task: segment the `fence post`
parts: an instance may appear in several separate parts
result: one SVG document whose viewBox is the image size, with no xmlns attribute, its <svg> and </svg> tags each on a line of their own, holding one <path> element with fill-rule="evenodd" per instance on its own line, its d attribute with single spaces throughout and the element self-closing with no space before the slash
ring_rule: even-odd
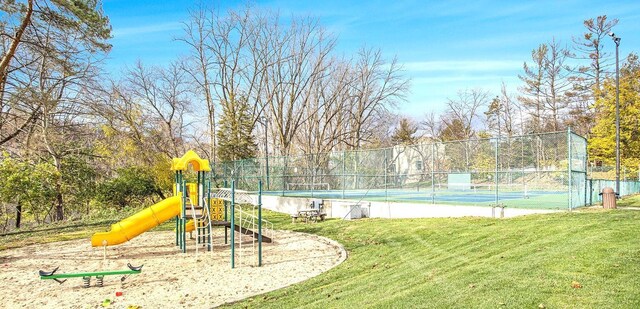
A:
<svg viewBox="0 0 640 309">
<path fill-rule="evenodd" d="M 231 185 L 231 199 L 230 222 L 230 234 L 231 242 L 230 246 L 231 254 L 231 269 L 235 268 L 235 186 L 235 180 L 232 180 Z"/>
<path fill-rule="evenodd" d="M 495 161 L 495 180 L 494 178 L 495 186 L 495 202 L 496 206 L 498 206 L 499 200 L 499 184 L 498 186 L 499 180 L 499 149 L 500 145 L 499 143 L 500 137 L 499 134 L 497 138 L 496 136 L 496 140 Z"/>
<path fill-rule="evenodd" d="M 262 181 L 259 181 L 258 188 L 258 266 L 262 266 Z"/>
<path fill-rule="evenodd" d="M 284 168 L 282 172 L 282 196 L 285 196 L 285 191 L 287 184 L 288 178 L 287 180 L 288 166 L 288 154 L 284 156 Z"/>
<path fill-rule="evenodd" d="M 593 205 L 593 179 L 587 179 L 589 180 L 588 185 L 589 183 L 589 190 L 587 190 L 587 194 L 589 194 L 589 204 L 587 205 Z M 592 175 L 591 177 L 593 177 Z"/>
<path fill-rule="evenodd" d="M 590 181 L 588 177 L 589 158 L 587 148 L 587 141 L 585 141 L 584 146 L 584 150 L 585 156 L 583 164 L 584 172 L 584 205 L 580 205 L 582 206 L 586 206 L 591 204 L 587 202 L 589 201 L 587 199 L 587 194 L 591 195 L 590 192 Z"/>
<path fill-rule="evenodd" d="M 573 196 L 572 183 L 572 153 L 571 132 L 571 128 L 569 127 L 567 131 L 567 137 L 568 153 L 567 157 L 568 161 L 568 200 L 569 210 L 572 211 L 572 200 Z"/>
<path fill-rule="evenodd" d="M 314 187 L 316 179 L 315 180 L 316 170 L 315 163 L 313 154 L 311 154 L 306 157 L 309 158 L 310 156 L 310 161 L 308 158 L 307 161 L 307 165 L 311 170 L 311 185 L 310 183 L 311 189 L 311 196 L 313 199 L 315 190 Z M 303 181 L 307 181 L 305 178 Z"/>
<path fill-rule="evenodd" d="M 431 153 L 432 151 L 431 158 L 431 180 L 432 186 L 431 184 L 432 190 L 432 204 L 435 204 L 435 151 L 436 143 L 433 143 L 432 141 Z"/>
<path fill-rule="evenodd" d="M 345 167 L 346 161 L 346 152 L 347 151 L 343 150 L 342 155 L 342 199 L 346 198 L 345 197 L 346 178 L 346 174 L 345 176 L 346 170 L 346 165 Z"/>
<path fill-rule="evenodd" d="M 388 174 L 388 168 L 389 164 L 388 162 L 387 151 L 384 151 L 384 179 L 385 197 L 385 201 L 389 200 L 388 199 L 388 177 L 387 172 Z M 393 152 L 393 150 L 395 148 L 391 148 Z"/>
</svg>

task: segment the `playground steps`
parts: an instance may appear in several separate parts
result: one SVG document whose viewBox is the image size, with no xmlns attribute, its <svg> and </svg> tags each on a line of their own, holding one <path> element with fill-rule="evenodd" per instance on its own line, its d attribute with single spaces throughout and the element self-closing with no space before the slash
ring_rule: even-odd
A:
<svg viewBox="0 0 640 309">
<path fill-rule="evenodd" d="M 208 208 L 202 206 L 196 205 L 191 205 L 190 210 L 191 215 L 194 222 L 196 238 L 196 256 L 198 253 L 199 244 L 211 243 L 212 230 L 211 219 L 210 213 Z M 212 252 L 210 245 L 207 249 Z M 187 211 L 186 214 L 190 214 Z"/>
<path fill-rule="evenodd" d="M 234 230 L 243 234 L 251 236 L 257 239 L 259 235 L 258 232 L 252 231 L 254 230 L 247 229 L 238 225 L 234 225 Z M 231 226 L 230 222 L 226 221 L 213 221 L 211 222 L 213 226 L 223 226 L 226 228 L 231 228 Z M 262 240 L 263 242 L 272 243 L 272 238 L 268 237 L 263 234 L 262 236 Z"/>
<path fill-rule="evenodd" d="M 185 217 L 194 218 L 194 217 L 199 218 L 201 218 L 205 216 L 205 214 L 204 207 L 200 206 L 193 206 L 191 207 L 187 207 L 187 209 L 185 211 Z"/>
</svg>

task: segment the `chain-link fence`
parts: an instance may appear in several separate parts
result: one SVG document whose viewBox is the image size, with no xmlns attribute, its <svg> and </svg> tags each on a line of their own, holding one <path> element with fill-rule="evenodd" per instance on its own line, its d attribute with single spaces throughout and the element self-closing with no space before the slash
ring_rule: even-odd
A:
<svg viewBox="0 0 640 309">
<path fill-rule="evenodd" d="M 583 206 L 592 202 L 591 186 L 587 187 L 587 143 L 585 139 L 569 131 L 551 133 L 460 141 L 426 143 L 411 145 L 403 145 L 387 148 L 314 154 L 294 156 L 260 158 L 221 163 L 214 168 L 218 181 L 228 181 L 234 179 L 238 188 L 246 190 L 256 190 L 260 179 L 264 184 L 265 194 L 311 197 L 330 199 L 342 199 L 484 206 L 501 205 L 518 208 L 569 209 Z"/>
<path fill-rule="evenodd" d="M 587 194 L 586 196 L 588 205 L 600 204 L 602 201 L 602 197 L 600 194 L 605 187 L 609 187 L 615 190 L 616 186 L 615 180 L 595 179 L 588 179 L 586 184 L 587 190 Z M 625 196 L 640 193 L 640 181 L 620 180 L 620 196 Z"/>
</svg>

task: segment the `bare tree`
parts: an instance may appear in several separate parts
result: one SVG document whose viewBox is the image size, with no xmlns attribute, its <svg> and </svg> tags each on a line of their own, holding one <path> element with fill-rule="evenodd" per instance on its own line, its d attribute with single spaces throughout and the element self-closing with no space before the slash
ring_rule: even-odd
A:
<svg viewBox="0 0 640 309">
<path fill-rule="evenodd" d="M 480 89 L 469 89 L 458 92 L 457 98 L 447 100 L 447 110 L 441 116 L 442 127 L 440 132 L 439 139 L 445 141 L 458 141 L 454 143 L 449 143 L 445 145 L 447 154 L 451 160 L 449 168 L 453 170 L 463 171 L 467 171 L 472 168 L 473 162 L 473 154 L 477 149 L 476 142 L 470 140 L 477 136 L 476 129 L 484 124 L 483 113 L 480 111 L 488 106 L 489 94 L 487 91 Z"/>
<path fill-rule="evenodd" d="M 211 22 L 208 18 L 206 9 L 201 7 L 197 10 L 190 12 L 190 20 L 184 23 L 185 36 L 180 39 L 189 46 L 191 52 L 189 65 L 185 66 L 185 70 L 191 77 L 197 86 L 195 92 L 204 96 L 207 110 L 207 120 L 209 132 L 209 147 L 203 147 L 206 151 L 208 158 L 215 163 L 216 157 L 216 106 L 212 92 L 212 85 L 214 70 L 213 57 L 206 44 L 211 40 L 210 36 L 213 34 L 209 32 L 209 23 Z"/>
<path fill-rule="evenodd" d="M 501 111 L 501 115 L 502 119 L 501 123 L 503 126 L 505 134 L 511 137 L 512 136 L 525 133 L 523 130 L 524 120 L 522 117 L 522 106 L 520 105 L 518 100 L 514 99 L 513 95 L 508 92 L 506 84 L 503 82 L 501 86 L 501 90 L 499 98 L 502 104 Z"/>
<path fill-rule="evenodd" d="M 500 161 L 502 165 L 507 165 L 508 170 L 516 163 L 515 159 L 517 155 L 522 153 L 522 139 L 520 139 L 520 149 L 514 149 L 514 142 L 513 137 L 519 134 L 523 134 L 524 119 L 522 119 L 522 108 L 519 104 L 507 90 L 506 84 L 502 82 L 500 95 L 495 97 L 489 105 L 488 109 L 485 113 L 487 120 L 488 129 L 493 131 L 494 136 L 500 136 L 501 150 L 500 150 L 502 158 Z M 510 173 L 507 177 L 511 177 Z"/>
<path fill-rule="evenodd" d="M 279 29 L 278 18 L 262 12 L 248 5 L 239 10 L 232 10 L 222 13 L 213 9 L 202 7 L 191 13 L 190 21 L 185 24 L 185 35 L 181 40 L 191 48 L 190 65 L 185 68 L 198 86 L 198 92 L 203 94 L 207 107 L 210 136 L 210 152 L 214 161 L 216 156 L 217 119 L 216 108 L 239 112 L 240 108 L 228 104 L 235 104 L 240 98 L 250 104 L 252 120 L 248 131 L 252 131 L 260 117 L 265 115 L 264 109 L 273 96 L 273 92 L 267 93 L 271 89 L 266 85 L 267 69 L 286 59 L 274 51 L 288 51 L 285 46 L 280 46 L 282 34 Z M 280 49 L 272 49 L 275 45 Z M 222 104 L 228 105 L 223 108 Z"/>
<path fill-rule="evenodd" d="M 192 51 L 190 59 L 189 73 L 201 89 L 208 107 L 210 132 L 217 130 L 215 123 L 221 117 L 214 112 L 217 107 L 229 112 L 241 110 L 232 105 L 242 101 L 250 105 L 253 121 L 248 130 L 258 134 L 258 121 L 269 127 L 268 138 L 274 152 L 285 155 L 297 152 L 326 151 L 338 146 L 358 147 L 372 138 L 384 121 L 388 109 L 404 98 L 408 82 L 400 75 L 401 69 L 396 60 L 389 63 L 383 61 L 380 50 L 362 49 L 353 63 L 331 56 L 337 39 L 322 28 L 316 19 L 295 17 L 284 27 L 278 13 L 261 11 L 249 5 L 239 10 L 233 10 L 223 13 L 202 8 L 192 14 L 190 22 L 185 25 L 186 36 L 182 40 L 187 43 Z M 226 119 L 240 119 L 230 114 Z"/>
<path fill-rule="evenodd" d="M 35 65 L 40 59 L 31 56 L 35 53 L 49 54 L 51 61 L 65 62 L 68 54 L 81 52 L 91 54 L 109 51 L 110 45 L 105 42 L 110 36 L 110 27 L 107 18 L 102 15 L 97 2 L 52 1 L 40 0 L 27 0 L 26 3 L 19 1 L 10 1 L 2 4 L 3 16 L 3 22 L 0 26 L 0 36 L 2 51 L 2 57 L 0 61 L 0 146 L 13 139 L 23 132 L 31 131 L 34 124 L 42 112 L 39 108 L 28 110 L 21 107 L 23 91 L 18 85 L 28 81 L 20 80 L 28 77 L 24 74 L 24 68 Z"/>
<path fill-rule="evenodd" d="M 129 72 L 126 80 L 128 89 L 131 93 L 140 103 L 143 110 L 149 117 L 150 122 L 149 133 L 154 141 L 156 151 L 165 154 L 168 159 L 178 157 L 186 151 L 184 145 L 185 133 L 189 124 L 185 119 L 185 115 L 189 110 L 191 104 L 185 73 L 180 64 L 172 63 L 166 68 L 147 68 L 139 61 Z"/>
<path fill-rule="evenodd" d="M 307 120 L 303 124 L 296 137 L 296 141 L 303 153 L 309 154 L 330 152 L 340 145 L 346 136 L 346 132 L 344 128 L 348 118 L 349 86 L 351 82 L 352 75 L 348 63 L 336 59 L 332 59 L 329 66 L 331 72 L 329 76 L 319 81 L 313 89 L 313 97 L 305 111 Z"/>
<path fill-rule="evenodd" d="M 22 106 L 29 106 L 35 120 L 24 141 L 27 150 L 33 148 L 34 156 L 40 156 L 44 160 L 50 160 L 56 171 L 55 188 L 55 201 L 52 205 L 55 220 L 62 220 L 65 216 L 65 196 L 73 195 L 69 191 L 72 186 L 69 182 L 69 172 L 66 167 L 71 157 L 91 157 L 92 125 L 90 125 L 91 117 L 87 108 L 97 81 L 98 73 L 97 65 L 100 60 L 95 57 L 92 51 L 85 49 L 77 43 L 84 34 L 60 31 L 55 28 L 49 28 L 48 31 L 40 31 L 34 37 L 35 47 L 29 50 L 28 60 L 13 73 L 10 82 L 12 89 L 17 90 L 14 94 L 20 94 L 19 98 Z M 52 54 L 51 50 L 59 50 Z"/>
<path fill-rule="evenodd" d="M 268 87 L 267 96 L 271 98 L 268 102 L 268 112 L 274 127 L 273 132 L 277 138 L 277 144 L 281 154 L 287 155 L 291 152 L 295 136 L 308 117 L 305 111 L 314 99 L 313 89 L 328 75 L 329 54 L 334 49 L 335 39 L 328 35 L 319 25 L 317 20 L 307 18 L 293 22 L 291 26 L 283 36 L 282 41 L 285 54 L 279 54 L 280 61 L 266 71 L 271 76 Z"/>
<path fill-rule="evenodd" d="M 398 102 L 404 100 L 409 87 L 409 81 L 401 75 L 402 67 L 395 58 L 388 64 L 382 57 L 381 50 L 362 48 L 358 53 L 358 57 L 354 66 L 355 81 L 351 88 L 352 103 L 349 140 L 345 141 L 349 147 L 358 148 L 372 137 L 376 125 L 380 124 L 389 108 L 395 107 Z"/>
<path fill-rule="evenodd" d="M 442 118 L 443 126 L 441 134 L 445 140 L 462 140 L 474 138 L 476 133 L 475 129 L 483 120 L 481 110 L 488 105 L 489 95 L 487 91 L 480 89 L 468 89 L 463 91 L 459 91 L 456 99 L 447 99 L 447 110 Z"/>
<path fill-rule="evenodd" d="M 443 127 L 441 119 L 434 111 L 432 111 L 425 114 L 424 119 L 420 124 L 422 128 L 425 132 L 425 135 L 435 141 L 440 139 Z"/>
</svg>

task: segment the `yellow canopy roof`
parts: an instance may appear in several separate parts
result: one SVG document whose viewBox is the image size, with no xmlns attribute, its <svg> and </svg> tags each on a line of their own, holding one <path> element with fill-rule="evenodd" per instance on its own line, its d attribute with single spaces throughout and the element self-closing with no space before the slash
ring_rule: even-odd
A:
<svg viewBox="0 0 640 309">
<path fill-rule="evenodd" d="M 193 150 L 190 150 L 184 154 L 181 158 L 173 158 L 172 163 L 171 170 L 177 171 L 179 170 L 186 171 L 190 163 L 193 167 L 194 171 L 211 171 L 209 161 L 205 159 L 201 159 Z"/>
</svg>

